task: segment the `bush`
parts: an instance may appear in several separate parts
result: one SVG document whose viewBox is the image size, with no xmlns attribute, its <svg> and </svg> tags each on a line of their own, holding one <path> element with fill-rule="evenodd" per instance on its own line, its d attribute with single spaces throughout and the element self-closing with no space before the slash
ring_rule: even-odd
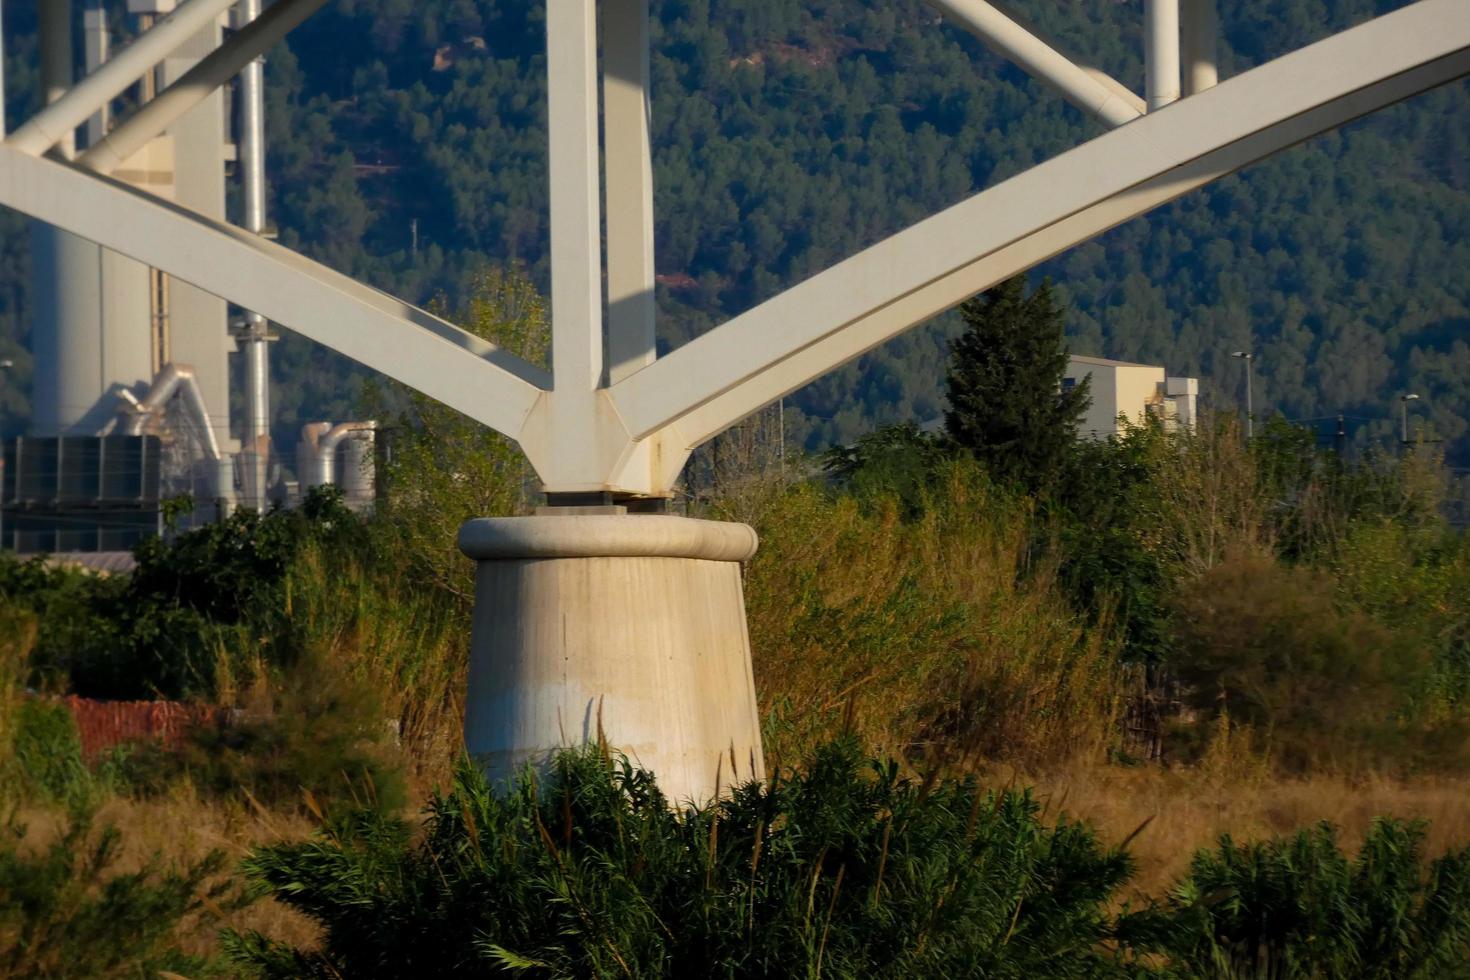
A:
<svg viewBox="0 0 1470 980">
<path fill-rule="evenodd" d="M 157 977 L 164 971 L 196 977 L 224 975 L 219 963 L 183 952 L 179 944 L 181 928 L 187 929 L 199 911 L 241 907 L 245 902 L 228 883 L 215 881 L 225 865 L 220 851 L 179 871 L 165 870 L 155 861 L 137 873 L 115 874 L 121 843 L 119 831 L 107 826 L 94 835 L 90 818 L 74 814 L 61 837 L 37 855 L 24 850 L 25 829 L 11 824 L 0 844 L 0 977 L 63 978 Z"/>
<path fill-rule="evenodd" d="M 471 765 L 462 766 L 452 792 L 433 800 L 421 840 L 415 843 L 408 824 L 367 812 L 329 822 L 313 841 L 259 849 L 245 863 L 247 873 L 279 899 L 315 919 L 324 930 L 319 948 L 297 950 L 252 933 L 227 939 L 237 959 L 271 977 L 539 976 L 619 977 L 790 976 L 1090 976 L 1109 971 L 1107 899 L 1131 871 L 1126 855 L 1105 849 L 1079 824 L 1044 825 L 1029 794 L 983 792 L 972 781 L 918 784 L 901 777 L 895 764 L 864 763 L 850 740 L 821 749 L 805 774 L 779 773 L 768 783 L 742 786 L 725 802 L 700 810 L 673 812 L 650 776 L 591 751 L 561 753 L 544 781 L 527 776 L 498 796 Z"/>
<path fill-rule="evenodd" d="M 101 699 L 216 698 L 223 683 L 258 670 L 261 659 L 276 665 L 289 664 L 300 652 L 291 624 L 287 571 L 305 548 L 316 542 L 351 551 L 366 541 L 361 521 L 343 506 L 337 488 L 319 488 L 295 511 L 276 510 L 264 515 L 240 509 L 228 519 L 170 539 L 149 538 L 136 549 L 137 569 L 128 577 L 100 577 L 48 569 L 38 560 L 23 563 L 0 556 L 0 597 L 35 610 L 41 625 L 32 659 L 31 676 L 42 685 Z"/>
<path fill-rule="evenodd" d="M 183 780 L 210 796 L 237 796 L 242 789 L 262 805 L 332 812 L 342 807 L 369 805 L 386 813 L 398 812 L 406 802 L 400 762 L 389 741 L 392 732 L 375 693 L 328 664 L 305 662 L 291 669 L 277 686 L 254 704 L 245 718 L 225 727 L 203 727 L 191 733 L 177 749 L 151 743 L 129 746 L 112 765 L 117 779 L 135 792 L 157 795 Z"/>
<path fill-rule="evenodd" d="M 2 734 L 9 735 L 13 752 L 27 789 L 44 800 L 77 808 L 85 806 L 92 798 L 96 789 L 92 775 L 82 759 L 81 740 L 72 716 L 63 704 L 27 698 L 16 711 L 14 730 Z"/>
<path fill-rule="evenodd" d="M 1325 824 L 1283 840 L 1241 845 L 1223 836 L 1217 849 L 1198 853 L 1188 876 L 1166 902 L 1120 920 L 1120 937 L 1141 952 L 1167 954 L 1176 970 L 1186 976 L 1232 978 L 1345 977 L 1403 980 L 1470 976 L 1470 847 L 1423 866 L 1423 826 L 1379 819 L 1352 862 L 1339 849 L 1333 827 Z"/>
<path fill-rule="evenodd" d="M 1409 713 L 1414 688 L 1426 674 L 1433 654 L 1415 636 L 1396 633 L 1359 611 L 1339 604 L 1333 578 L 1311 568 L 1285 566 L 1266 556 L 1227 559 L 1195 581 L 1180 585 L 1173 600 L 1179 643 L 1170 663 L 1187 683 L 1198 708 L 1208 714 L 1226 712 L 1234 722 L 1250 724 L 1268 737 L 1275 762 L 1296 771 L 1317 767 L 1358 769 L 1394 765 L 1443 765 L 1460 762 L 1451 745 L 1434 752 L 1435 742 Z"/>
<path fill-rule="evenodd" d="M 1051 566 L 1034 558 L 1030 506 L 991 485 L 973 461 L 962 460 L 940 469 L 919 513 L 907 520 L 893 496 L 832 498 L 813 487 L 796 487 L 770 506 L 759 527 L 763 544 L 747 571 L 746 597 L 768 754 L 798 759 L 849 724 L 875 750 L 912 759 L 928 753 L 978 756 L 1028 766 L 1054 766 L 1086 757 L 1101 759 L 1116 741 L 1123 682 L 1106 623 L 1091 629 L 1056 586 Z"/>
</svg>

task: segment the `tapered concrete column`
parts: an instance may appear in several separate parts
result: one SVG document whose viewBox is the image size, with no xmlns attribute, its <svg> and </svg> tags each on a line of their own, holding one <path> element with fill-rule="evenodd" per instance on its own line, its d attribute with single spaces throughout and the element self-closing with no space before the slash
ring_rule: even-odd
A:
<svg viewBox="0 0 1470 980">
<path fill-rule="evenodd" d="M 458 537 L 462 551 L 478 563 L 465 725 L 465 745 L 494 781 L 508 778 L 527 763 L 540 764 L 554 749 L 597 741 L 600 727 L 611 747 L 654 774 L 670 800 L 708 802 L 719 787 L 765 777 L 739 564 L 755 554 L 757 535 L 745 525 L 651 515 L 585 515 L 487 519 L 466 522 Z"/>
</svg>

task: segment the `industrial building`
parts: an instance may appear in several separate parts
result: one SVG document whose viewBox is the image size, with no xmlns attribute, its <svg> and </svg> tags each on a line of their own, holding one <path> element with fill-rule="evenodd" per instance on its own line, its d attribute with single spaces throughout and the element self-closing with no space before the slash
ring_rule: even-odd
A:
<svg viewBox="0 0 1470 980">
<path fill-rule="evenodd" d="M 1123 420 L 1134 426 L 1150 419 L 1159 419 L 1167 431 L 1194 427 L 1197 417 L 1198 379 L 1185 377 L 1168 377 L 1164 367 L 1072 354 L 1062 384 L 1064 389 L 1080 384 L 1084 378 L 1091 378 L 1091 404 L 1079 427 L 1079 435 L 1096 439 L 1105 439 L 1120 432 Z"/>
<path fill-rule="evenodd" d="M 295 454 L 296 480 L 290 480 L 270 437 L 269 344 L 275 338 L 266 319 L 202 289 L 46 223 L 31 226 L 34 355 L 33 416 L 28 434 L 5 441 L 0 473 L 0 547 L 25 552 L 126 550 L 161 529 L 161 502 L 188 494 L 196 503 L 185 527 L 221 518 L 239 505 L 260 509 L 295 502 L 306 487 L 339 481 L 358 507 L 372 503 L 374 424 L 310 423 Z M 126 45 L 114 50 L 113 28 L 125 23 L 130 32 L 173 31 L 177 42 L 159 63 L 139 68 L 126 96 L 140 107 L 116 126 L 110 99 L 80 127 L 63 133 L 56 150 L 65 158 L 206 219 L 233 221 L 250 234 L 269 237 L 265 211 L 263 59 L 251 56 L 221 72 L 227 37 L 274 28 L 258 1 L 86 0 L 78 10 L 70 0 L 50 0 L 40 5 L 41 80 L 49 103 L 131 56 Z M 245 418 L 230 419 L 230 354 L 244 358 Z M 149 109 L 173 119 L 160 133 L 148 127 Z M 239 214 L 227 214 L 228 184 L 238 182 Z M 197 103 L 179 113 L 183 98 Z"/>
</svg>

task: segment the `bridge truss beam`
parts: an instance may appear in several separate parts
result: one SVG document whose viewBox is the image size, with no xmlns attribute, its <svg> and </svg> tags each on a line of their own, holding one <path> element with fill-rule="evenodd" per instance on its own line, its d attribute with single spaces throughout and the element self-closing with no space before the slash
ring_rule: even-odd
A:
<svg viewBox="0 0 1470 980">
<path fill-rule="evenodd" d="M 1302 140 L 1417 93 L 1470 74 L 1470 8 L 1458 0 L 1424 0 L 1292 53 L 1097 138 L 900 232 L 697 338 L 611 389 L 611 398 L 635 439 L 676 427 L 683 446 L 697 445 L 772 401 L 995 283 L 1132 217 Z"/>
<path fill-rule="evenodd" d="M 85 81 L 0 147 L 0 203 L 72 232 L 250 309 L 449 405 L 520 442 L 549 492 L 603 490 L 656 496 L 670 492 L 692 448 L 785 394 L 1011 275 L 1199 186 L 1336 125 L 1470 73 L 1470 6 L 1462 0 L 1422 0 L 1202 91 L 1213 75 L 1186 88 L 1197 93 L 1149 113 L 888 238 L 656 360 L 652 346 L 652 196 L 647 137 L 647 0 L 610 0 L 603 4 L 609 247 L 609 340 L 603 336 L 595 4 L 590 0 L 548 0 L 552 196 L 554 372 L 547 373 L 442 320 L 238 228 L 206 219 L 85 169 L 34 155 L 96 109 L 97 96 L 116 82 Z M 1179 74 L 1176 45 L 1164 54 L 1164 76 Z M 212 9 L 219 0 L 189 0 L 178 12 Z M 943 6 L 990 9 L 979 0 L 937 0 Z M 1204 0 L 1187 0 L 1186 13 L 1213 7 Z M 1119 102 L 1136 112 L 1135 95 Z M 1167 76 L 1153 94 L 1168 94 Z"/>
</svg>

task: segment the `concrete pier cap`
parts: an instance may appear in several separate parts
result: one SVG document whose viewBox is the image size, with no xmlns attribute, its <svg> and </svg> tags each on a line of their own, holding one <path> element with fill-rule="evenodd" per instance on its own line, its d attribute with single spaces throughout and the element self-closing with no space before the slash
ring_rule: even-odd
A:
<svg viewBox="0 0 1470 980">
<path fill-rule="evenodd" d="M 540 767 L 555 749 L 597 742 L 600 730 L 611 748 L 653 774 L 672 803 L 704 803 L 737 784 L 765 777 L 740 566 L 757 552 L 758 535 L 747 525 L 660 515 L 581 514 L 470 520 L 457 538 L 464 555 L 478 562 L 465 720 L 465 747 L 495 782 L 513 777 L 527 764 Z"/>
</svg>

